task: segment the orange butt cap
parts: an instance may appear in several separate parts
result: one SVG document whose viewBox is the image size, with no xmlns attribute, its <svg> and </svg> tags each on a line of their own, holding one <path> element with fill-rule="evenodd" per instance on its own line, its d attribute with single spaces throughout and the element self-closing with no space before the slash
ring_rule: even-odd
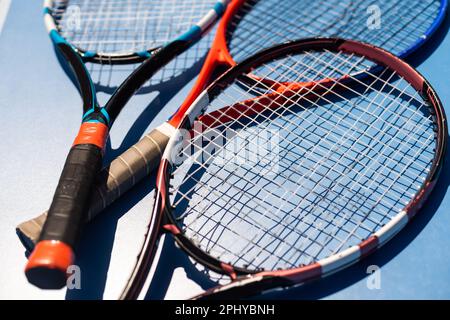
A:
<svg viewBox="0 0 450 320">
<path fill-rule="evenodd" d="M 107 136 L 109 131 L 108 126 L 102 123 L 91 123 L 87 122 L 82 124 L 73 145 L 86 144 L 92 144 L 97 146 L 101 149 L 103 149 L 106 143 Z"/>
<path fill-rule="evenodd" d="M 45 240 L 39 242 L 36 246 L 31 255 L 25 269 L 25 273 L 30 283 L 44 289 L 60 289 L 66 285 L 66 272 L 68 268 L 74 261 L 74 254 L 72 248 L 63 242 L 52 240 Z"/>
</svg>

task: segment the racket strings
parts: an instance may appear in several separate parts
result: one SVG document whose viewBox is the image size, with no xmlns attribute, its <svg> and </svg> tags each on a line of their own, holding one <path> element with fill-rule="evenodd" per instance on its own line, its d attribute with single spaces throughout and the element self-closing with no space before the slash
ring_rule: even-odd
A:
<svg viewBox="0 0 450 320">
<path fill-rule="evenodd" d="M 252 270 L 286 268 L 308 263 L 333 254 L 348 246 L 359 243 L 386 223 L 409 202 L 422 184 L 434 155 L 434 136 L 432 115 L 423 112 L 429 108 L 418 93 L 404 80 L 387 68 L 379 73 L 371 73 L 371 62 L 340 53 L 331 58 L 332 53 L 326 52 L 319 55 L 308 52 L 300 56 L 294 56 L 258 68 L 258 74 L 278 82 L 317 82 L 306 91 L 300 91 L 301 98 L 290 94 L 283 100 L 272 99 L 267 107 L 256 115 L 246 115 L 220 125 L 214 124 L 201 132 L 195 132 L 195 137 L 185 149 L 187 159 L 175 172 L 175 189 L 174 204 L 184 215 L 179 217 L 188 236 L 195 239 L 199 246 L 221 260 Z M 231 86 L 215 100 L 217 111 L 233 102 L 251 99 L 258 103 L 254 93 L 264 90 L 269 94 L 275 92 L 274 85 L 267 85 L 263 80 L 250 86 L 244 81 Z M 325 85 L 318 80 L 343 76 L 347 70 L 367 73 L 362 81 L 358 75 L 350 77 L 360 85 L 357 89 L 346 86 L 345 82 L 338 80 L 331 85 Z M 263 155 L 245 156 L 249 146 L 267 145 L 274 142 L 266 135 L 269 129 L 278 139 L 271 150 Z M 206 138 L 206 147 L 201 147 L 197 140 L 210 134 L 221 135 L 225 143 L 221 146 L 218 138 Z M 239 143 L 235 149 L 230 148 L 239 139 L 246 143 Z M 198 151 L 192 155 L 187 154 L 192 148 Z M 232 136 L 224 134 L 232 129 Z"/>
<path fill-rule="evenodd" d="M 229 50 L 235 61 L 240 61 L 260 50 L 275 44 L 294 39 L 319 36 L 326 37 L 340 37 L 372 43 L 396 54 L 402 54 L 416 43 L 427 31 L 435 21 L 440 11 L 441 1 L 436 0 L 392 1 L 385 0 L 381 1 L 316 1 L 312 0 L 299 2 L 293 0 L 274 3 L 270 1 L 256 0 L 246 2 L 241 11 L 230 23 L 227 33 L 227 37 Z"/>
<path fill-rule="evenodd" d="M 429 0 L 430 1 L 401 1 L 393 2 L 391 7 L 387 8 L 389 14 L 385 17 L 381 16 L 381 23 L 385 25 L 375 33 L 366 42 L 370 42 L 379 37 L 380 45 L 388 49 L 388 51 L 393 51 L 398 46 L 398 51 L 401 52 L 409 48 L 419 38 L 426 33 L 431 24 L 436 18 L 440 8 L 441 2 Z M 389 33 L 384 33 L 381 29 L 393 30 Z M 399 37 L 395 44 L 393 40 L 397 37 Z M 383 7 L 380 7 L 382 13 L 385 11 Z M 387 43 L 392 43 L 389 47 Z"/>
<path fill-rule="evenodd" d="M 196 23 L 211 9 L 215 2 L 214 0 L 193 1 L 189 0 L 165 0 L 155 1 L 131 0 L 127 1 L 113 0 L 103 0 L 95 1 L 79 0 L 65 1 L 61 0 L 54 3 L 53 14 L 57 24 L 63 36 L 76 46 L 87 51 L 108 54 L 127 54 L 160 47 L 185 32 Z"/>
<path fill-rule="evenodd" d="M 323 31 L 328 29 L 341 22 L 347 10 L 350 5 L 349 1 L 334 1 L 323 3 L 315 1 L 298 2 L 286 1 L 275 4 L 270 1 L 247 1 L 244 5 L 240 12 L 230 23 L 227 34 L 228 44 L 230 48 L 230 52 L 236 61 L 240 61 L 261 49 L 282 42 L 303 37 L 304 34 Z M 316 14 L 303 14 L 306 12 Z"/>
<path fill-rule="evenodd" d="M 363 147 L 367 147 L 369 146 L 365 146 Z M 392 116 L 396 116 L 394 115 L 392 115 Z M 420 129 L 420 128 L 419 127 L 419 129 Z M 390 116 L 391 116 L 391 115 L 390 115 Z"/>
<path fill-rule="evenodd" d="M 340 72 L 336 72 L 338 73 L 333 74 L 333 76 L 337 76 L 339 77 L 344 75 L 344 73 Z M 357 93 L 350 87 L 346 86 L 346 90 L 353 91 L 353 93 Z M 358 70 L 353 70 L 349 69 L 348 71 L 362 72 L 363 71 L 362 69 Z M 397 117 L 398 115 L 393 112 L 392 111 L 390 116 Z M 310 81 L 317 78 L 310 79 L 312 78 L 309 78 L 305 81 Z M 334 64 L 335 64 L 339 63 L 336 61 L 331 62 Z M 410 102 L 415 97 L 410 97 Z M 303 67 L 307 67 L 308 66 L 303 63 Z M 268 76 L 271 77 L 275 75 L 271 74 Z M 327 65 L 332 65 L 331 63 L 327 63 Z M 276 69 L 281 67 L 279 66 L 273 69 Z M 367 65 L 366 68 L 368 68 L 371 66 Z M 388 110 L 387 108 L 386 111 L 390 112 L 389 108 Z M 337 69 L 338 68 L 332 67 L 333 69 Z M 365 125 L 370 125 L 367 123 L 365 123 Z M 319 99 L 321 96 L 318 95 Z M 311 61 L 307 62 L 310 63 L 311 63 Z M 320 82 L 318 85 L 320 86 Z M 326 102 L 330 102 L 329 100 Z M 321 76 L 320 74 L 317 75 Z M 416 92 L 413 93 L 417 94 Z M 342 96 L 339 97 L 343 98 Z M 363 98 L 365 97 L 363 96 L 362 96 Z M 326 95 L 325 98 L 326 100 Z"/>
<path fill-rule="evenodd" d="M 298 232 L 295 227 L 290 224 L 286 221 L 285 223 L 278 223 L 277 226 L 282 227 L 284 232 L 288 231 L 296 235 L 297 239 L 291 243 L 285 243 L 287 242 L 276 233 L 280 230 L 264 230 L 265 233 L 269 233 L 273 240 L 271 241 L 280 241 L 292 248 L 304 235 Z M 196 242 L 200 242 L 204 239 L 209 240 L 213 234 L 211 231 L 216 231 L 218 229 L 215 225 L 209 232 L 201 233 L 199 237 L 197 232 L 195 236 L 194 235 Z M 247 267 L 249 266 L 248 260 L 248 256 L 247 248 L 240 248 L 241 254 L 238 260 L 246 262 L 244 266 Z M 253 250 L 253 246 L 259 241 L 247 239 L 247 247 Z M 225 246 L 219 243 L 213 245 L 217 245 L 223 249 L 229 250 L 232 249 L 233 242 Z M 265 209 L 270 209 L 271 208 L 262 208 L 264 211 L 257 210 L 257 212 L 266 218 L 273 220 L 273 218 L 267 217 Z M 309 253 L 305 251 L 299 251 L 302 249 L 297 246 L 296 250 L 293 251 L 297 254 L 302 254 L 306 255 Z M 220 224 L 225 222 L 219 218 L 219 219 L 213 217 L 213 220 L 207 221 Z M 279 258 L 285 262 L 296 261 L 286 257 L 284 255 Z M 271 248 L 266 245 L 260 247 L 262 251 L 268 251 L 264 253 L 273 254 L 265 248 Z M 252 225 L 260 225 L 257 221 L 250 218 Z M 331 235 L 326 232 L 325 233 L 330 239 L 333 238 Z M 211 208 L 207 208 L 204 207 L 202 211 L 206 211 Z M 227 221 L 228 223 L 232 223 L 234 219 Z M 226 200 L 235 201 L 235 199 L 223 199 Z M 258 208 L 248 208 L 251 210 L 254 210 Z M 192 228 L 193 226 L 188 225 L 187 228 Z M 309 257 L 311 262 L 313 257 Z M 244 192 L 246 190 L 238 190 Z M 292 221 L 295 222 L 292 216 Z M 263 230 L 262 225 L 260 230 Z M 209 207 L 213 204 L 211 202 Z M 307 238 L 311 236 L 306 235 Z M 309 261 L 305 261 L 306 264 Z M 336 208 L 339 209 L 337 205 Z"/>
<path fill-rule="evenodd" d="M 193 236 L 194 242 L 201 242 L 205 239 L 210 239 L 217 230 L 216 226 L 220 225 L 220 223 L 224 223 L 223 217 L 219 217 L 218 220 L 213 217 L 208 221 L 209 223 L 213 222 L 211 230 L 210 230 L 204 234 L 198 234 Z M 237 198 L 232 198 L 226 193 L 224 198 L 221 199 L 227 201 L 224 203 L 236 202 Z M 230 188 L 227 191 L 235 194 L 236 188 L 235 183 L 229 184 Z M 205 206 L 200 203 L 195 204 L 202 206 L 202 211 L 206 211 L 211 209 Z M 222 246 L 221 244 L 216 244 L 224 249 L 232 247 L 233 243 L 231 243 L 226 246 Z M 255 245 L 254 239 L 246 239 L 249 244 Z M 246 196 L 245 190 L 237 190 L 239 191 L 244 191 L 240 194 L 244 197 Z M 214 190 L 209 189 L 208 192 L 214 192 Z M 260 211 L 259 214 L 264 214 L 264 211 Z M 257 210 L 259 208 L 248 208 Z M 244 254 L 245 258 L 249 254 Z M 276 237 L 276 234 L 271 234 L 275 237 Z M 253 221 L 253 223 L 257 223 L 257 221 Z M 284 226 L 284 227 L 288 228 L 288 225 Z M 208 196 L 205 193 L 204 196 Z M 267 209 L 266 207 L 262 209 Z M 246 181 L 249 182 L 251 181 Z M 249 200 L 251 199 L 246 199 Z M 244 203 L 246 202 L 241 202 Z"/>
<path fill-rule="evenodd" d="M 378 81 L 383 81 L 383 88 L 384 90 L 389 89 L 390 93 L 394 94 L 394 91 L 399 91 L 399 86 L 393 86 L 389 84 L 389 82 L 384 81 L 379 76 L 372 73 L 368 73 L 365 71 L 374 65 L 364 65 L 365 70 L 360 68 L 356 69 L 352 68 L 348 68 L 349 73 L 364 73 L 365 76 L 372 77 L 375 81 L 371 84 L 375 85 Z M 401 97 L 407 98 L 407 103 L 412 103 L 415 101 L 421 101 L 422 99 L 415 89 L 412 94 L 412 95 L 405 91 L 410 88 L 409 84 L 406 84 L 400 93 Z M 339 68 L 332 65 L 339 63 L 336 61 L 331 62 L 326 62 L 329 68 L 336 70 L 336 73 L 331 76 L 336 77 L 342 77 L 346 74 L 339 70 Z M 353 93 L 359 95 L 361 99 L 367 99 L 363 93 L 362 95 L 349 86 L 344 85 L 345 90 Z M 390 112 L 389 117 L 398 117 L 399 114 L 394 111 L 391 111 L 389 108 L 385 108 L 385 112 Z M 388 80 L 392 80 L 394 76 L 396 76 L 395 72 L 391 72 Z M 374 102 L 375 106 L 379 107 L 383 107 L 382 103 L 378 103 L 375 99 Z M 397 101 L 389 96 L 383 97 L 389 99 L 392 103 Z M 357 78 L 353 78 L 358 84 L 363 84 L 363 82 Z M 372 86 L 368 85 L 365 91 L 373 90 Z M 345 99 L 345 97 L 341 95 L 337 91 L 336 95 L 340 98 Z M 303 63 L 302 62 L 302 66 L 306 68 L 309 66 Z M 386 120 L 380 118 L 380 121 L 386 123 Z M 325 95 L 326 102 L 332 102 L 326 98 Z M 365 122 L 366 127 L 371 124 Z M 420 125 L 420 123 L 414 123 L 415 126 Z M 319 74 L 319 76 L 326 76 L 323 74 Z M 317 86 L 321 86 L 320 81 Z M 385 69 L 383 72 L 387 71 L 389 69 Z M 341 62 L 346 63 L 346 61 L 344 60 Z M 311 79 L 308 81 L 316 81 Z M 304 54 L 309 55 L 308 52 Z M 323 96 L 318 96 L 321 98 Z M 339 57 L 338 55 L 335 56 Z"/>
</svg>

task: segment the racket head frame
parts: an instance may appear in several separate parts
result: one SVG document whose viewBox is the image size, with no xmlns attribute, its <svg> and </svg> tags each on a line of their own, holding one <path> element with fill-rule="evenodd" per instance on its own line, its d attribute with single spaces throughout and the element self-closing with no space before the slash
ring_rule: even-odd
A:
<svg viewBox="0 0 450 320">
<path fill-rule="evenodd" d="M 447 144 L 448 129 L 445 113 L 440 99 L 427 80 L 422 77 L 415 69 L 399 58 L 380 48 L 360 42 L 335 38 L 314 38 L 293 41 L 264 50 L 229 70 L 208 87 L 191 106 L 187 111 L 178 129 L 170 140 L 164 153 L 158 172 L 153 217 L 162 223 L 162 230 L 172 234 L 176 242 L 191 258 L 215 272 L 228 275 L 233 281 L 226 285 L 213 288 L 194 298 L 232 298 L 253 295 L 272 288 L 293 286 L 330 275 L 362 259 L 375 251 L 398 233 L 419 211 L 435 186 L 442 168 Z M 401 212 L 397 213 L 389 222 L 358 245 L 350 247 L 324 259 L 292 269 L 274 271 L 252 270 L 235 267 L 225 261 L 221 261 L 203 251 L 183 233 L 173 213 L 170 197 L 170 185 L 174 166 L 170 160 L 183 139 L 183 130 L 190 130 L 194 122 L 202 113 L 210 102 L 239 75 L 249 73 L 255 67 L 265 62 L 286 55 L 316 50 L 328 50 L 334 52 L 338 51 L 367 57 L 383 66 L 389 67 L 410 83 L 432 107 L 432 113 L 436 126 L 435 131 L 437 144 L 433 161 L 425 181 L 412 199 Z"/>
<path fill-rule="evenodd" d="M 68 40 L 63 37 L 58 29 L 56 20 L 52 8 L 54 4 L 55 0 L 44 0 L 43 8 L 45 25 L 50 37 L 55 44 L 62 42 L 67 42 L 78 54 L 84 62 L 91 62 L 105 64 L 130 64 L 142 62 L 157 53 L 164 46 L 159 46 L 145 50 L 133 52 L 126 52 L 122 53 L 114 52 L 100 52 L 90 51 L 76 46 L 72 44 Z M 212 28 L 217 20 L 223 13 L 227 5 L 232 0 L 218 0 L 212 7 L 198 22 L 191 26 L 188 30 L 181 34 L 175 39 L 170 41 L 191 41 L 196 42 L 207 32 Z"/>
</svg>

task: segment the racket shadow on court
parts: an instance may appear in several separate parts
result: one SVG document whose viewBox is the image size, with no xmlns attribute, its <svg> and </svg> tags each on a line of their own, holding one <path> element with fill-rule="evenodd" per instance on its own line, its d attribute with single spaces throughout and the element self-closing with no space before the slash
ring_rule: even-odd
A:
<svg viewBox="0 0 450 320">
<path fill-rule="evenodd" d="M 139 183 L 133 188 L 133 192 L 129 192 L 104 211 L 107 213 L 101 215 L 86 226 L 86 231 L 80 240 L 76 263 L 82 271 L 81 276 L 82 290 L 67 290 L 65 299 L 101 299 L 105 287 L 107 271 L 108 271 L 117 223 L 120 218 L 154 189 L 154 183 L 155 177 L 150 177 Z M 140 139 L 149 125 L 162 109 L 172 98 L 178 94 L 179 89 L 191 81 L 197 74 L 204 61 L 206 53 L 187 68 L 175 68 L 170 65 L 163 69 L 148 83 L 139 91 L 137 95 L 148 95 L 151 101 L 134 121 L 117 148 L 113 149 L 109 139 L 105 151 L 104 163 L 110 162 Z M 97 69 L 93 79 L 97 92 L 109 95 L 113 93 L 122 79 L 118 80 L 114 78 L 118 72 L 123 78 L 123 74 L 129 74 L 133 66 L 128 65 L 122 66 L 92 65 Z M 78 87 L 72 73 L 64 60 L 60 56 L 58 50 L 55 50 L 56 57 L 76 88 Z"/>
<path fill-rule="evenodd" d="M 440 205 L 450 184 L 450 177 L 448 161 L 446 161 L 440 178 L 432 194 L 424 206 L 411 223 L 394 239 L 377 252 L 357 264 L 326 278 L 306 284 L 296 288 L 268 293 L 256 298 L 271 299 L 321 299 L 352 285 L 368 277 L 367 268 L 372 265 L 382 267 L 403 251 L 422 231 L 433 217 Z M 204 274 L 202 270 L 197 269 L 190 259 L 174 245 L 174 241 L 166 236 L 162 251 L 164 255 L 160 258 L 154 279 L 147 294 L 146 299 L 163 299 L 167 293 L 174 271 L 178 268 L 183 268 L 188 278 L 195 282 L 205 290 L 218 284 Z M 431 55 L 439 46 L 447 34 L 450 24 L 448 16 L 444 23 L 432 39 L 425 45 L 421 51 L 411 56 L 408 60 L 413 66 L 417 67 Z M 447 149 L 446 158 L 450 157 L 450 153 Z M 183 296 L 189 296 L 188 292 Z"/>
</svg>

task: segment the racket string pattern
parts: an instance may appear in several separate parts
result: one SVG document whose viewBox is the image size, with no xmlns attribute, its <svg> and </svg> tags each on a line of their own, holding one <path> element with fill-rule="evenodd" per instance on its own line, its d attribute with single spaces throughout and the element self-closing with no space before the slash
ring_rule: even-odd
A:
<svg viewBox="0 0 450 320">
<path fill-rule="evenodd" d="M 84 0 L 60 0 L 53 3 L 54 14 L 57 25 L 63 31 L 61 35 L 77 47 L 89 52 L 119 55 L 141 52 L 145 55 L 148 48 L 158 48 L 180 35 L 201 19 L 211 7 L 211 1 L 194 1 L 190 0 L 170 1 L 153 1 L 133 0 L 129 1 L 109 0 L 90 1 Z"/>
<path fill-rule="evenodd" d="M 182 1 L 175 4 L 171 1 L 123 1 L 105 0 L 97 1 L 75 0 L 52 1 L 51 9 L 55 24 L 62 36 L 69 41 L 86 60 L 96 62 L 87 66 L 95 83 L 102 83 L 101 88 L 106 88 L 110 92 L 119 86 L 121 82 L 116 81 L 113 85 L 108 85 L 110 81 L 109 77 L 118 70 L 128 76 L 136 68 L 138 64 L 130 64 L 120 56 L 138 56 L 134 62 L 140 62 L 161 47 L 178 36 L 202 18 L 215 2 L 210 0 L 196 1 Z M 185 71 L 202 61 L 209 47 L 212 37 L 210 32 L 188 52 L 181 55 L 172 61 L 156 75 L 150 79 L 143 88 L 167 81 L 181 75 Z M 117 66 L 117 64 L 127 64 L 124 66 Z"/>
<path fill-rule="evenodd" d="M 383 48 L 400 56 L 410 53 L 418 44 L 429 36 L 430 28 L 435 30 L 434 20 L 442 14 L 447 4 L 439 1 L 428 0 L 424 1 L 378 0 L 370 0 L 356 1 L 350 0 L 340 1 L 336 0 L 321 2 L 311 0 L 298 2 L 284 1 L 276 4 L 270 1 L 258 0 L 250 0 L 245 3 L 229 28 L 227 36 L 229 41 L 230 52 L 236 61 L 241 61 L 245 58 L 268 46 L 281 43 L 287 40 L 319 36 L 324 37 L 339 37 L 367 42 Z M 238 29 L 238 33 L 233 32 Z"/>
<path fill-rule="evenodd" d="M 165 152 L 166 165 L 161 165 L 159 190 L 165 205 L 157 202 L 156 209 L 165 212 L 176 240 L 193 258 L 213 271 L 231 275 L 232 280 L 237 275 L 303 269 L 303 274 L 313 268 L 316 276 L 327 271 L 326 264 L 330 270 L 345 262 L 339 257 L 360 250 L 364 256 L 399 230 L 407 217 L 416 213 L 412 209 L 433 180 L 443 145 L 441 114 L 437 113 L 433 100 L 414 83 L 414 78 L 405 79 L 404 74 L 391 66 L 375 67 L 374 60 L 343 50 L 311 50 L 273 60 L 250 70 L 259 77 L 248 82 L 248 76 L 239 76 L 218 95 L 210 93 L 210 101 L 205 105 L 191 107 L 188 119 L 197 119 L 185 133 L 182 129 L 168 144 L 174 149 Z"/>
</svg>

